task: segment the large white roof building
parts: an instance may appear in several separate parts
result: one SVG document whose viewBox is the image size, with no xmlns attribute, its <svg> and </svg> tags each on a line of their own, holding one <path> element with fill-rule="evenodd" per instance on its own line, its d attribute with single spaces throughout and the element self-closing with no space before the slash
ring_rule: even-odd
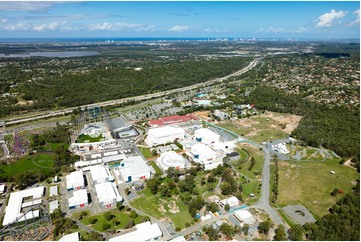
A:
<svg viewBox="0 0 361 242">
<path fill-rule="evenodd" d="M 113 181 L 114 180 L 113 178 L 105 167 L 101 165 L 94 165 L 96 166 L 91 166 L 83 168 L 82 167 L 82 171 L 90 171 L 91 177 L 94 185 L 109 181 Z"/>
<path fill-rule="evenodd" d="M 67 189 L 68 191 L 73 190 L 78 190 L 84 188 L 84 182 L 83 173 L 80 169 L 80 171 L 75 171 L 66 176 L 66 181 Z"/>
<path fill-rule="evenodd" d="M 253 225 L 256 221 L 253 217 L 251 213 L 247 210 L 238 210 L 234 212 L 234 215 L 240 222 L 250 224 L 248 225 Z"/>
<path fill-rule="evenodd" d="M 173 167 L 177 169 L 181 169 L 188 168 L 191 166 L 191 163 L 181 155 L 178 154 L 174 151 L 166 151 L 168 152 L 161 153 L 160 157 L 157 159 L 157 163 L 164 171 L 171 167 Z"/>
<path fill-rule="evenodd" d="M 29 212 L 23 216 L 25 212 L 22 212 L 22 208 L 27 207 L 38 204 L 42 203 L 42 198 L 44 194 L 44 187 L 43 186 L 11 193 L 9 198 L 8 205 L 5 210 L 5 214 L 2 225 L 4 226 L 9 224 L 13 222 L 18 218 L 20 218 L 19 221 L 24 221 L 39 216 L 39 210 L 35 210 L 34 212 Z M 28 199 L 24 202 L 24 198 Z"/>
<path fill-rule="evenodd" d="M 122 201 L 122 198 L 119 193 L 114 183 L 109 182 L 105 182 L 105 183 L 96 184 L 95 186 L 96 192 L 98 198 L 99 204 L 102 207 L 106 207 L 108 208 L 116 206 L 116 203 Z"/>
<path fill-rule="evenodd" d="M 121 175 L 124 182 L 130 182 L 139 180 L 144 179 L 149 179 L 151 176 L 151 171 L 150 167 L 146 164 L 146 162 L 142 157 L 138 156 L 132 156 L 134 157 L 129 157 L 123 160 L 120 167 L 118 167 L 119 170 Z"/>
<path fill-rule="evenodd" d="M 150 146 L 172 142 L 176 139 L 180 139 L 184 138 L 185 133 L 184 129 L 178 126 L 174 125 L 169 125 L 161 127 L 149 129 L 147 138 L 145 140 L 146 143 Z"/>
<path fill-rule="evenodd" d="M 231 207 L 233 207 L 239 205 L 239 201 L 237 197 L 233 196 L 231 197 L 230 197 L 226 199 L 220 201 L 221 205 L 224 206 L 227 204 Z"/>
<path fill-rule="evenodd" d="M 158 224 L 152 224 L 148 221 L 143 223 L 142 223 L 135 226 L 136 227 L 136 231 L 135 231 L 119 236 L 109 239 L 109 241 L 152 241 L 158 239 L 163 235 L 162 232 L 159 227 Z"/>
<path fill-rule="evenodd" d="M 195 130 L 194 135 L 197 141 L 201 142 L 205 144 L 210 144 L 216 142 L 218 142 L 220 138 L 220 135 L 215 133 L 209 129 L 205 128 L 202 128 Z"/>
<path fill-rule="evenodd" d="M 59 240 L 59 241 L 66 242 L 79 241 L 79 232 L 74 232 L 76 233 L 70 233 L 72 234 L 65 235 L 60 239 Z"/>
<path fill-rule="evenodd" d="M 69 208 L 74 208 L 83 207 L 88 204 L 88 198 L 87 193 L 85 189 L 81 189 L 73 192 L 73 197 L 70 197 L 68 200 Z"/>
</svg>

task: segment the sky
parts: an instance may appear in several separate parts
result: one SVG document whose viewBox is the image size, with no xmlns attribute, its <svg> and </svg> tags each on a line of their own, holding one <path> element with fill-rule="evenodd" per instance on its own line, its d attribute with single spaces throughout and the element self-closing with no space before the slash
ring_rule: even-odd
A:
<svg viewBox="0 0 361 242">
<path fill-rule="evenodd" d="M 185 1 L 181 2 L 151 1 L 142 2 L 138 1 L 125 2 L 121 1 L 101 2 L 93 1 L 61 2 L 53 1 L 49 2 L 41 1 L 32 2 L 26 1 L 0 1 L 0 38 L 89 38 L 164 37 L 216 37 L 251 38 L 287 38 L 310 39 L 360 39 L 360 3 L 356 1 L 324 1 L 318 2 L 306 1 L 300 2 L 290 1 L 274 2 L 270 1 L 262 2 L 255 1 L 207 2 L 203 1 L 193 2 Z"/>
</svg>

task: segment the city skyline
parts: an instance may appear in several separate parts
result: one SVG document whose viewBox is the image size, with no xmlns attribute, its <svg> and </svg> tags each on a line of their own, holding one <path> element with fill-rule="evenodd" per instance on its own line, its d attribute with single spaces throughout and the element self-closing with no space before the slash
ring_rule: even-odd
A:
<svg viewBox="0 0 361 242">
<path fill-rule="evenodd" d="M 23 1 L 9 2 L 3 1 L 0 5 L 0 30 L 2 38 L 85 38 L 108 37 L 112 38 L 133 37 L 227 37 L 242 38 L 287 38 L 310 39 L 343 39 L 354 38 L 359 39 L 360 31 L 360 15 L 359 2 L 355 1 L 343 2 L 326 1 L 320 2 L 184 2 L 96 2 L 91 1 L 69 2 L 33 2 Z"/>
</svg>

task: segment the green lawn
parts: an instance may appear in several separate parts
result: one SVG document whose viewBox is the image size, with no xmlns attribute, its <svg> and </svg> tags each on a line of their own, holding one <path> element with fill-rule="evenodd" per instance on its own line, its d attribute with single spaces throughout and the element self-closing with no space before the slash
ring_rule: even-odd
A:
<svg viewBox="0 0 361 242">
<path fill-rule="evenodd" d="M 69 147 L 69 145 L 64 143 L 46 143 L 48 144 L 44 145 L 44 150 L 48 150 L 55 151 L 60 147 L 65 146 L 66 149 L 70 148 Z"/>
<path fill-rule="evenodd" d="M 130 212 L 129 212 L 124 209 L 121 212 L 117 209 L 113 209 L 108 211 L 115 216 L 112 220 L 108 221 L 106 219 L 104 215 L 106 212 L 86 217 L 81 220 L 80 221 L 84 224 L 89 226 L 98 231 L 102 232 L 104 231 L 103 226 L 103 224 L 107 223 L 111 225 L 111 226 L 108 230 L 124 229 L 130 219 Z M 136 225 L 137 224 L 142 223 L 144 217 L 140 215 L 137 216 L 137 217 L 133 219 Z M 90 224 L 90 220 L 95 218 L 98 221 L 94 224 Z M 120 223 L 117 226 L 116 223 Z"/>
<path fill-rule="evenodd" d="M 100 135 L 96 137 L 92 137 L 88 135 L 81 134 L 76 141 L 76 143 L 94 142 L 97 142 L 101 140 L 102 139 L 102 135 Z"/>
<path fill-rule="evenodd" d="M 296 224 L 282 209 L 278 209 L 277 211 L 288 225 L 291 227 Z"/>
<path fill-rule="evenodd" d="M 243 190 L 242 195 L 244 202 L 250 205 L 257 201 L 260 197 L 260 189 L 259 184 L 261 183 L 257 180 L 254 180 L 247 183 L 244 183 L 242 186 Z M 249 195 L 251 193 L 255 194 L 256 197 L 254 198 L 250 198 Z"/>
<path fill-rule="evenodd" d="M 254 130 L 251 128 L 245 127 L 240 125 L 236 126 L 237 125 L 228 122 L 220 124 L 217 125 L 223 128 L 227 129 L 241 136 L 243 136 L 249 133 Z"/>
<path fill-rule="evenodd" d="M 240 159 L 239 159 L 241 162 L 246 160 L 249 156 L 248 152 L 246 150 L 242 149 L 236 148 L 236 152 L 239 153 L 240 157 Z"/>
<path fill-rule="evenodd" d="M 136 208 L 143 211 L 148 214 L 158 219 L 167 217 L 174 223 L 174 227 L 178 227 L 181 229 L 185 228 L 185 224 L 187 223 L 191 224 L 193 221 L 191 216 L 188 211 L 188 209 L 179 198 L 163 198 L 159 195 L 153 195 L 147 187 L 140 194 L 142 195 L 133 201 L 132 200 L 131 205 Z M 180 211 L 175 211 L 171 212 L 172 208 L 178 209 Z"/>
<path fill-rule="evenodd" d="M 145 158 L 148 158 L 146 159 L 153 157 L 153 154 L 151 152 L 149 148 L 138 147 L 140 151 L 141 151 Z"/>
<path fill-rule="evenodd" d="M 272 129 L 257 130 L 257 132 L 251 135 L 246 135 L 245 137 L 250 140 L 256 142 L 260 143 L 266 141 L 275 140 L 284 138 L 289 137 L 289 134 L 275 128 L 270 128 Z"/>
<path fill-rule="evenodd" d="M 241 144 L 240 147 L 245 150 L 249 155 L 254 157 L 255 161 L 256 161 L 254 167 L 250 170 L 247 169 L 249 168 L 251 163 L 251 159 L 250 158 L 245 162 L 234 162 L 232 163 L 234 166 L 239 172 L 252 179 L 256 179 L 261 178 L 262 170 L 264 162 L 264 157 L 263 152 L 256 148 L 245 146 Z M 259 172 L 259 175 L 255 175 L 255 172 Z"/>
<path fill-rule="evenodd" d="M 149 161 L 149 164 L 155 169 L 156 173 L 157 174 L 163 175 L 162 174 L 164 173 L 162 171 L 157 165 L 154 161 Z"/>
<path fill-rule="evenodd" d="M 278 205 L 283 207 L 289 204 L 302 204 L 309 208 L 312 214 L 316 215 L 316 217 L 320 217 L 328 213 L 328 209 L 337 201 L 339 200 L 342 195 L 332 196 L 330 194 L 334 188 L 341 189 L 346 193 L 350 192 L 352 187 L 352 182 L 361 177 L 358 172 L 352 169 L 338 164 L 339 159 L 333 159 L 322 162 L 284 162 L 279 167 L 279 188 Z M 337 173 L 335 174 L 330 174 L 331 169 Z"/>
<path fill-rule="evenodd" d="M 55 154 L 43 153 L 35 153 L 37 154 L 31 156 L 29 155 L 25 157 L 20 159 L 14 163 L 12 163 L 9 165 L 0 165 L 0 169 L 1 168 L 3 172 L 1 173 L 6 177 L 13 177 L 17 175 L 26 171 L 40 171 L 46 173 L 50 171 L 53 166 L 54 162 L 54 158 Z"/>
</svg>

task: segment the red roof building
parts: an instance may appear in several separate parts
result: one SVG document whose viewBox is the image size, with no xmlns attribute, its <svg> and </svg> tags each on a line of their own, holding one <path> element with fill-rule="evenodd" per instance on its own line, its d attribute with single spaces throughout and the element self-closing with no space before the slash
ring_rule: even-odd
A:
<svg viewBox="0 0 361 242">
<path fill-rule="evenodd" d="M 172 116 L 164 117 L 158 119 L 152 120 L 149 121 L 148 124 L 153 127 L 157 127 L 161 126 L 174 124 L 183 123 L 187 122 L 191 120 L 197 120 L 199 119 L 195 116 L 191 114 L 189 114 L 184 116 L 176 115 Z"/>
</svg>

